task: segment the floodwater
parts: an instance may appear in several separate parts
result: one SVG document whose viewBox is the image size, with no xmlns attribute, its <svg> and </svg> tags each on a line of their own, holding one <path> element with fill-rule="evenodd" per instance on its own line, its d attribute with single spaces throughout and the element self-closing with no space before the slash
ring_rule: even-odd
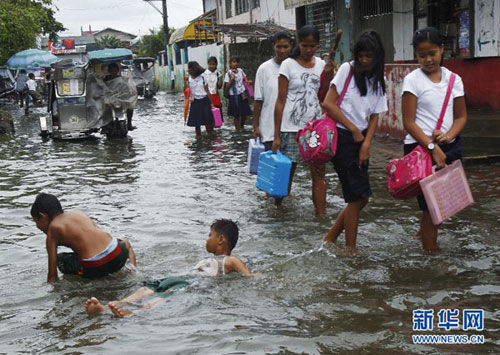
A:
<svg viewBox="0 0 500 355">
<path fill-rule="evenodd" d="M 182 125 L 183 99 L 181 95 L 159 94 L 155 102 L 139 101 L 134 121 L 139 128 L 125 141 L 108 141 L 104 138 L 78 142 L 43 142 L 38 134 L 37 117 L 45 112 L 41 107 L 27 117 L 19 109 L 9 107 L 15 118 L 16 135 L 0 139 L 0 353 L 69 353 L 73 354 L 154 353 L 237 354 L 254 353 L 402 353 L 483 352 L 498 353 L 500 321 L 499 303 L 500 220 L 500 166 L 478 166 L 466 169 L 476 204 L 445 223 L 439 237 L 442 255 L 431 257 L 423 255 L 419 242 L 411 238 L 417 229 L 418 215 L 415 201 L 403 202 L 391 199 L 385 187 L 384 166 L 394 149 L 401 149 L 395 142 L 378 139 L 372 152 L 371 181 L 375 196 L 362 214 L 358 242 L 362 255 L 355 258 L 347 257 L 339 247 L 321 245 L 321 240 L 344 203 L 333 167 L 328 167 L 328 217 L 314 217 L 307 169 L 299 168 L 292 193 L 279 211 L 254 185 L 255 178 L 246 172 L 246 151 L 251 128 L 238 135 L 228 122 L 210 139 L 195 140 L 193 129 Z M 122 271 L 106 279 L 91 281 L 68 275 L 55 285 L 46 285 L 47 259 L 43 235 L 30 218 L 29 208 L 40 190 L 58 195 L 65 209 L 80 208 L 114 235 L 129 238 L 137 254 L 138 272 Z M 106 314 L 88 318 L 83 307 L 86 298 L 94 296 L 105 302 L 122 297 L 137 289 L 143 279 L 189 274 L 193 265 L 208 254 L 204 248 L 211 222 L 217 218 L 229 218 L 239 221 L 240 239 L 234 251 L 259 277 L 250 279 L 236 275 L 219 278 L 199 278 L 193 285 L 170 296 L 165 303 L 127 318 L 118 319 Z M 424 346 L 412 344 L 412 311 L 433 308 L 437 311 L 446 308 L 477 308 L 485 310 L 485 328 L 483 332 L 470 331 L 466 334 L 483 334 L 487 340 L 485 345 Z M 446 331 L 435 327 L 434 334 L 465 334 L 462 330 Z"/>
</svg>

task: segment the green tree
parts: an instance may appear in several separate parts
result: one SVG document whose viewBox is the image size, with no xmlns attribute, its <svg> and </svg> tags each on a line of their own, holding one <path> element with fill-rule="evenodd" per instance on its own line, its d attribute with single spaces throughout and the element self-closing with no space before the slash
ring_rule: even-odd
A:
<svg viewBox="0 0 500 355">
<path fill-rule="evenodd" d="M 49 35 L 50 40 L 56 40 L 58 32 L 65 30 L 64 26 L 60 22 L 56 21 L 54 16 L 56 8 L 52 7 L 52 0 L 0 0 L 0 64 L 5 63 L 8 58 L 19 51 L 35 47 L 38 35 Z"/>
<path fill-rule="evenodd" d="M 151 57 L 156 58 L 159 52 L 166 49 L 165 42 L 165 33 L 162 25 L 160 30 L 153 29 L 149 29 L 150 34 L 144 35 L 141 39 L 138 44 L 138 52 L 139 56 Z M 174 28 L 169 28 L 170 36 L 175 30 Z"/>
<path fill-rule="evenodd" d="M 96 38 L 95 40 L 97 45 L 104 49 L 105 48 L 118 48 L 123 47 L 123 45 L 121 41 L 117 38 L 113 36 L 109 35 L 105 35 L 100 38 Z"/>
</svg>

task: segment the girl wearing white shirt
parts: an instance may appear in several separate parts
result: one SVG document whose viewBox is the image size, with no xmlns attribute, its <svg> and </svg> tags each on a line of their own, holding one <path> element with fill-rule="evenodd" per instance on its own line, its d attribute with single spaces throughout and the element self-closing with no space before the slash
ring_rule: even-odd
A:
<svg viewBox="0 0 500 355">
<path fill-rule="evenodd" d="M 340 234 L 345 230 L 345 244 L 348 249 L 354 250 L 356 244 L 358 224 L 360 212 L 366 205 L 372 193 L 369 182 L 368 167 L 370 152 L 370 147 L 377 125 L 379 114 L 387 110 L 387 102 L 385 92 L 384 69 L 384 61 L 385 53 L 379 34 L 370 30 L 362 33 L 353 48 L 354 61 L 342 64 L 337 73 L 331 82 L 331 86 L 323 103 L 324 108 L 337 123 L 338 138 L 337 151 L 332 161 L 340 180 L 345 201 L 347 205 L 338 215 L 334 224 L 323 240 L 329 242 L 335 242 Z M 352 75 L 342 102 L 338 107 L 336 102 L 345 85 L 352 70 Z"/>
<path fill-rule="evenodd" d="M 207 68 L 204 73 L 205 81 L 207 83 L 211 98 L 212 98 L 212 102 L 215 107 L 222 109 L 221 99 L 218 91 L 222 88 L 223 82 L 223 77 L 217 69 L 218 62 L 216 57 L 213 56 L 208 58 L 207 63 Z M 221 115 L 222 111 L 221 109 Z"/>
<path fill-rule="evenodd" d="M 463 146 L 463 141 L 459 134 L 464 129 L 467 119 L 467 114 L 462 79 L 457 75 L 452 90 L 449 102 L 445 112 L 441 129 L 436 131 L 436 126 L 447 90 L 449 79 L 452 72 L 441 66 L 443 52 L 444 50 L 443 41 L 437 28 L 429 27 L 415 32 L 412 42 L 420 68 L 415 70 L 406 76 L 403 83 L 402 108 L 404 129 L 408 132 L 404 142 L 404 154 L 408 154 L 419 144 L 428 149 L 432 156 L 434 163 L 440 167 L 462 158 Z M 429 253 L 438 253 L 437 238 L 438 227 L 433 224 L 424 199 L 421 194 L 417 199 L 421 210 L 423 211 L 419 230 L 415 237 L 420 238 L 424 249 Z"/>
<path fill-rule="evenodd" d="M 298 46 L 293 51 L 289 58 L 281 62 L 278 81 L 278 96 L 274 110 L 274 137 L 272 149 L 275 153 L 280 151 L 292 160 L 292 166 L 289 183 L 289 192 L 290 192 L 294 174 L 297 164 L 301 159 L 296 138 L 297 131 L 305 127 L 307 123 L 320 117 L 322 112 L 318 97 L 318 93 L 320 86 L 320 79 L 325 63 L 322 59 L 314 56 L 319 44 L 319 32 L 314 26 L 304 26 L 298 32 Z M 316 215 L 324 215 L 326 208 L 326 196 L 325 165 L 316 166 L 310 165 L 310 169 L 312 181 L 312 195 Z M 276 204 L 280 206 L 282 199 L 276 199 Z"/>
<path fill-rule="evenodd" d="M 234 125 L 237 132 L 244 128 L 246 117 L 252 114 L 247 97 L 245 93 L 245 88 L 242 82 L 245 80 L 246 76 L 243 70 L 239 66 L 239 58 L 235 57 L 230 59 L 230 70 L 226 72 L 224 81 L 225 85 L 224 90 L 225 96 L 229 98 L 228 109 L 228 116 L 234 116 Z"/>
<path fill-rule="evenodd" d="M 201 126 L 205 125 L 207 133 L 213 132 L 214 120 L 211 108 L 213 105 L 208 86 L 202 74 L 204 73 L 205 69 L 199 65 L 195 60 L 188 63 L 188 72 L 189 76 L 186 80 L 185 85 L 189 85 L 193 99 L 190 106 L 187 125 L 191 127 L 195 127 L 196 135 L 197 137 L 201 137 Z"/>
</svg>

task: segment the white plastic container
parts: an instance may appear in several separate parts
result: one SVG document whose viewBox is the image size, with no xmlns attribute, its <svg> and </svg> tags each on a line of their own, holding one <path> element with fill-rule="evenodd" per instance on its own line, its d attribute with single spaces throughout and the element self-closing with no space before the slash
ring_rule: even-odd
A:
<svg viewBox="0 0 500 355">
<path fill-rule="evenodd" d="M 248 172 L 252 174 L 257 174 L 260 154 L 265 151 L 265 148 L 263 143 L 261 142 L 259 138 L 255 139 L 250 139 L 249 142 L 247 162 Z"/>
</svg>

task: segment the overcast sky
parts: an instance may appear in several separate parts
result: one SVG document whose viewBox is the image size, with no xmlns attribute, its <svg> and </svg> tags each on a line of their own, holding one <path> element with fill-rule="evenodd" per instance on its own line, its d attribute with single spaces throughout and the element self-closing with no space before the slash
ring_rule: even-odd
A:
<svg viewBox="0 0 500 355">
<path fill-rule="evenodd" d="M 93 30 L 100 30 L 109 27 L 126 32 L 138 35 L 144 35 L 149 33 L 149 29 L 155 27 L 157 30 L 163 22 L 161 15 L 151 6 L 143 0 L 52 0 L 59 10 L 56 13 L 56 19 L 62 23 L 68 30 L 60 35 L 79 35 L 81 26 L 85 31 L 91 26 Z M 202 0 L 167 0 L 168 20 L 169 27 L 178 28 L 187 25 L 189 21 L 201 15 L 203 11 Z M 162 1 L 155 1 L 152 3 L 161 10 L 162 6 Z"/>
</svg>

